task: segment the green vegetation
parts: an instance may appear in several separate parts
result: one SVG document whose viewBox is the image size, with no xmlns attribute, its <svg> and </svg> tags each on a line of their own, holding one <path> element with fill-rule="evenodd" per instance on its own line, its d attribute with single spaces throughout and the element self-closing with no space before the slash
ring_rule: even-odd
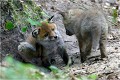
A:
<svg viewBox="0 0 120 80">
<path fill-rule="evenodd" d="M 16 61 L 12 58 L 10 57 L 6 57 L 5 60 L 6 63 L 7 61 L 7 66 L 1 67 L 1 72 L 3 73 L 0 73 L 0 79 L 15 80 L 21 79 L 24 80 L 22 79 L 27 80 L 69 80 L 73 78 L 76 80 L 96 80 L 97 78 L 97 76 L 93 74 L 92 75 L 84 76 L 79 76 L 77 77 L 73 76 L 75 77 L 70 76 L 70 74 L 63 71 L 54 66 L 50 66 L 50 69 L 53 70 L 49 73 L 51 74 L 47 74 L 45 73 L 40 71 L 39 68 L 34 66 L 30 64 L 24 64 L 20 62 Z"/>
<path fill-rule="evenodd" d="M 12 26 L 18 26 L 20 27 L 22 32 L 26 32 L 28 28 L 28 26 L 34 27 L 32 26 L 41 26 L 41 21 L 45 20 L 43 18 L 43 17 L 45 18 L 49 18 L 49 16 L 42 11 L 40 7 L 36 5 L 33 1 L 29 0 L 23 1 L 19 2 L 21 1 L 12 0 L 8 0 L 9 7 L 10 13 L 11 11 L 11 15 L 13 19 L 12 23 L 11 21 L 6 22 L 6 26 L 5 28 L 9 30 L 13 29 L 14 27 Z"/>
<path fill-rule="evenodd" d="M 28 80 L 33 79 L 31 80 L 35 79 L 42 78 L 46 76 L 43 72 L 39 72 L 39 71 L 35 66 L 28 64 L 23 64 L 19 62 L 14 60 L 10 57 L 8 57 L 4 60 L 8 63 L 8 67 L 1 67 L 2 72 L 1 76 L 0 74 L 1 79 L 13 79 L 11 80 L 17 79 L 15 80 L 19 79 L 23 79 Z"/>
<path fill-rule="evenodd" d="M 117 19 L 118 15 L 117 9 L 112 9 L 112 15 L 114 24 L 115 23 L 117 23 Z"/>
<path fill-rule="evenodd" d="M 5 28 L 9 30 L 13 29 L 14 27 L 13 23 L 11 21 L 7 21 L 5 25 Z"/>
</svg>

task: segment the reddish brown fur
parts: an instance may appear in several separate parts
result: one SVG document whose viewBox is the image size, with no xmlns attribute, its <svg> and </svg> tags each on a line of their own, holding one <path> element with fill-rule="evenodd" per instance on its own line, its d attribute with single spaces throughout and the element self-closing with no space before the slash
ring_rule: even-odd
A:
<svg viewBox="0 0 120 80">
<path fill-rule="evenodd" d="M 50 36 L 54 37 L 55 36 L 55 32 L 53 31 L 57 28 L 56 27 L 54 23 L 47 23 L 45 20 L 43 23 L 42 21 L 42 26 L 38 27 L 38 29 L 40 29 L 39 37 L 41 38 L 45 38 L 43 37 L 47 34 Z"/>
</svg>

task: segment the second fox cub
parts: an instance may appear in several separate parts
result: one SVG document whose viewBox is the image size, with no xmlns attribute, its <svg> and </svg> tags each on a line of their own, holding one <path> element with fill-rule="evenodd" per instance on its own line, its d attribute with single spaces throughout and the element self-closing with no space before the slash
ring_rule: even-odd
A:
<svg viewBox="0 0 120 80">
<path fill-rule="evenodd" d="M 71 36 L 71 35 L 75 34 L 77 38 L 79 43 L 80 53 L 81 58 L 81 62 L 84 62 L 89 54 L 91 53 L 92 49 L 97 49 L 98 46 L 98 44 L 100 49 L 101 55 L 102 58 L 106 57 L 106 40 L 107 36 L 108 28 L 107 22 L 102 12 L 98 10 L 94 9 L 86 10 L 88 11 L 83 11 L 79 9 L 71 9 L 66 12 L 60 12 L 60 13 L 63 17 L 63 21 L 65 26 L 66 32 L 66 34 Z"/>
<path fill-rule="evenodd" d="M 21 55 L 23 59 L 25 59 L 26 62 L 29 62 L 33 64 L 37 64 L 38 66 L 43 65 L 43 66 L 48 68 L 55 59 L 54 60 L 54 56 L 57 52 L 59 54 L 65 63 L 66 64 L 68 63 L 69 59 L 68 55 L 64 46 L 64 42 L 60 34 L 59 35 L 59 31 L 57 29 L 56 25 L 53 23 L 47 23 L 45 20 L 43 23 L 42 21 L 42 26 L 39 27 L 33 31 L 32 32 L 28 37 L 25 42 L 20 43 L 20 45 L 18 47 L 19 54 Z"/>
</svg>

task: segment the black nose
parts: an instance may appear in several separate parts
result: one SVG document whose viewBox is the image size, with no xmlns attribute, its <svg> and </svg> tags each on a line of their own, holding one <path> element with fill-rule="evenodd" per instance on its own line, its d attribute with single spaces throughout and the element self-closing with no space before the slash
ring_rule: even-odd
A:
<svg viewBox="0 0 120 80">
<path fill-rule="evenodd" d="M 74 33 L 69 32 L 71 31 L 66 30 L 66 34 L 70 36 L 74 35 L 72 34 Z"/>
<path fill-rule="evenodd" d="M 57 39 L 57 36 L 53 37 L 56 39 Z"/>
<path fill-rule="evenodd" d="M 58 36 L 49 36 L 49 39 L 53 40 L 58 38 L 56 37 Z"/>
</svg>

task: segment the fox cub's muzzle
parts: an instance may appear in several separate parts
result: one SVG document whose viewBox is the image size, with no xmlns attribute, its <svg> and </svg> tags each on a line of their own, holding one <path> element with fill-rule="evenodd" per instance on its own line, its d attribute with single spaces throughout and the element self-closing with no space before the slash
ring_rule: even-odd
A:
<svg viewBox="0 0 120 80">
<path fill-rule="evenodd" d="M 55 36 L 49 36 L 49 39 L 51 40 L 55 40 L 59 37 Z"/>
</svg>

